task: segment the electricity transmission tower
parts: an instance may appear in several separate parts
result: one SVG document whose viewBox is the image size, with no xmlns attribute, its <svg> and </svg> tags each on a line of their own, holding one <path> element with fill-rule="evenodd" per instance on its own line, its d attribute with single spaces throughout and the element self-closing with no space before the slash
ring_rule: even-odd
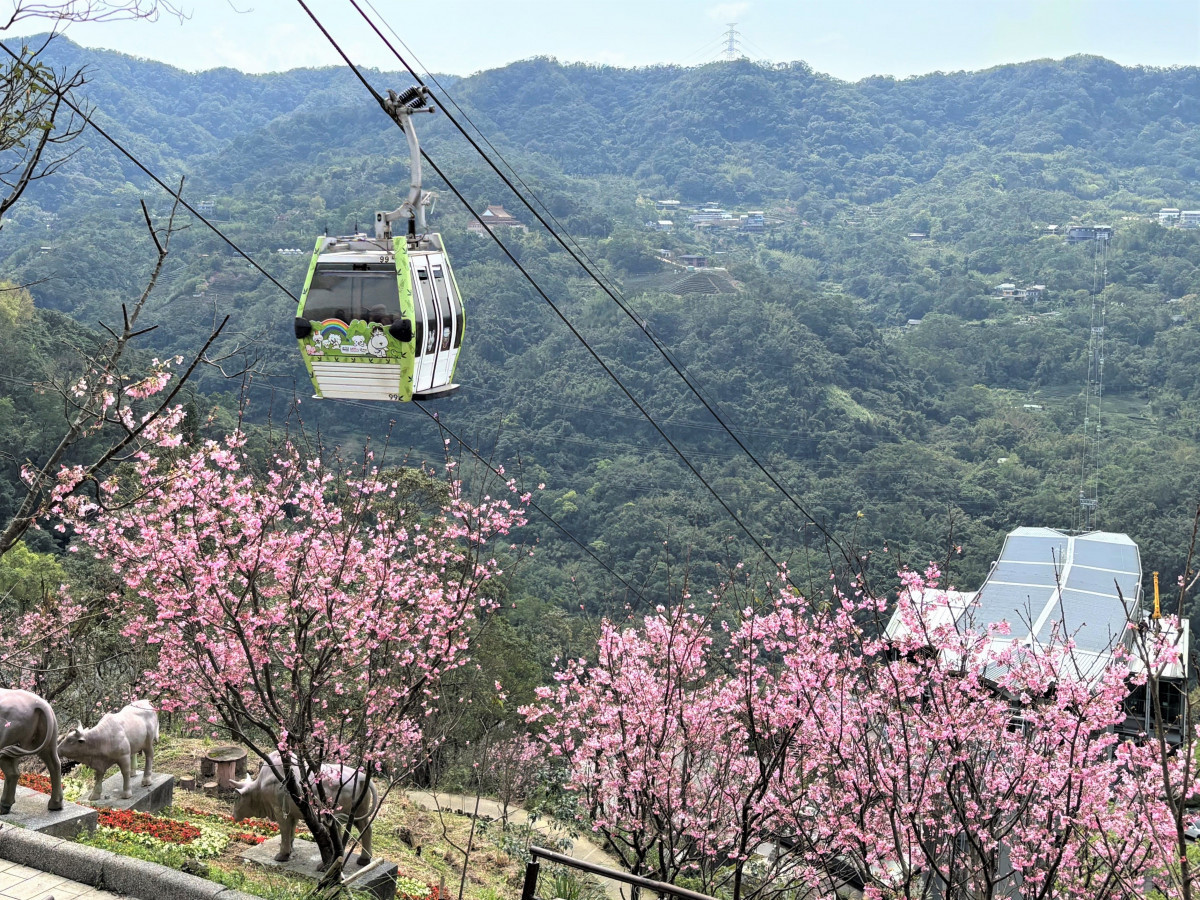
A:
<svg viewBox="0 0 1200 900">
<path fill-rule="evenodd" d="M 728 23 L 728 31 L 724 33 L 725 42 L 724 53 L 725 59 L 730 61 L 745 58 L 745 54 L 742 49 L 741 44 L 741 35 L 736 29 L 736 23 Z"/>
</svg>

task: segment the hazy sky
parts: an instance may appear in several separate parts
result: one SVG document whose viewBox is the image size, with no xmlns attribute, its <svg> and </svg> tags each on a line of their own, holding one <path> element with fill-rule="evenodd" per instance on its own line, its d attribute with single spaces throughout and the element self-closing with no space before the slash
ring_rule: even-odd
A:
<svg viewBox="0 0 1200 900">
<path fill-rule="evenodd" d="M 736 22 L 743 52 L 752 58 L 775 61 L 806 60 L 815 70 L 851 80 L 874 74 L 905 76 L 939 70 L 977 69 L 1008 62 L 1089 52 L 1131 65 L 1200 65 L 1200 0 L 743 0 L 736 2 L 676 0 L 358 0 L 369 14 L 372 6 L 399 35 L 429 71 L 464 75 L 535 55 L 624 66 L 670 63 L 692 65 L 720 58 L 728 23 Z M 190 17 L 182 22 L 164 15 L 158 22 L 109 22 L 70 26 L 67 33 L 76 42 L 161 60 L 191 70 L 225 66 L 255 72 L 340 63 L 338 58 L 295 0 L 178 0 Z M 309 5 L 358 63 L 392 70 L 399 66 L 347 0 L 308 0 Z M 29 19 L 3 36 L 46 30 L 46 22 Z M 0 0 L 0 10 L 15 1 Z"/>
</svg>

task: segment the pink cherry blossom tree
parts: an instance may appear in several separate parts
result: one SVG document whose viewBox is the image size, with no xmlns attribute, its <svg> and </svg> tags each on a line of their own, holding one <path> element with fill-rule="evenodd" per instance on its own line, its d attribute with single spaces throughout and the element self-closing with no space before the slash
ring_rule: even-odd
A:
<svg viewBox="0 0 1200 900">
<path fill-rule="evenodd" d="M 264 475 L 251 470 L 241 433 L 224 441 L 140 456 L 133 475 L 101 483 L 98 502 L 77 496 L 67 502 L 68 519 L 82 539 L 124 582 L 111 601 L 131 609 L 126 635 L 157 650 L 157 665 L 144 675 L 144 686 L 167 708 L 221 727 L 265 761 L 274 750 L 295 763 L 295 775 L 277 772 L 333 871 L 339 868 L 348 834 L 332 820 L 333 800 L 315 776 L 327 762 L 360 768 L 390 787 L 409 773 L 420 747 L 421 721 L 437 699 L 440 680 L 467 662 L 472 623 L 489 604 L 481 588 L 501 572 L 488 547 L 523 521 L 514 487 L 469 503 L 455 482 L 439 515 L 410 516 L 391 502 L 395 487 L 376 470 L 369 452 L 352 473 L 334 473 L 290 444 L 280 448 Z"/>
<path fill-rule="evenodd" d="M 636 626 L 603 625 L 595 664 L 570 660 L 527 715 L 541 724 L 549 753 L 564 762 L 594 829 L 607 837 L 631 869 L 668 881 L 686 873 L 738 900 L 784 892 L 792 896 L 829 896 L 848 883 L 874 897 L 1021 896 L 1029 898 L 1141 896 L 1146 878 L 1167 864 L 1154 849 L 1152 821 L 1115 799 L 1130 776 L 1110 727 L 1122 719 L 1128 660 L 1085 676 L 1074 667 L 1069 636 L 1056 635 L 1042 647 L 1019 647 L 1006 640 L 1003 625 L 975 629 L 951 611 L 931 569 L 925 576 L 904 572 L 904 588 L 893 603 L 906 627 L 889 637 L 884 630 L 887 603 L 862 589 L 807 600 L 788 587 L 732 606 L 716 596 L 704 615 L 687 605 L 659 609 Z"/>
</svg>

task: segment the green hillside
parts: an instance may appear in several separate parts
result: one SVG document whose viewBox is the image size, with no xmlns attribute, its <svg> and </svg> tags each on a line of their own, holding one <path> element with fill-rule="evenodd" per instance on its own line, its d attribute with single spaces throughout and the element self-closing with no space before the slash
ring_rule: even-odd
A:
<svg viewBox="0 0 1200 900">
<path fill-rule="evenodd" d="M 531 229 L 503 236 L 515 255 L 753 533 L 802 577 L 827 567 L 825 542 L 806 515 L 864 553 L 884 580 L 903 562 L 953 558 L 952 581 L 974 588 L 1014 525 L 1076 526 L 1084 442 L 1082 424 L 1094 285 L 1107 284 L 1099 527 L 1129 533 L 1141 546 L 1145 570 L 1180 575 L 1199 495 L 1200 363 L 1200 231 L 1158 225 L 1159 207 L 1199 208 L 1200 69 L 1127 69 L 1099 58 L 1077 57 L 971 72 L 842 83 L 799 63 L 767 67 L 746 62 L 625 70 L 534 59 L 447 83 L 454 98 L 626 298 L 749 447 L 804 506 L 803 513 L 781 497 L 672 372 L 645 336 L 542 230 L 441 115 L 421 120 L 422 144 L 477 209 L 500 202 Z M 526 485 L 546 484 L 537 502 L 629 582 L 658 590 L 684 576 L 711 583 L 715 566 L 755 557 L 749 541 L 492 242 L 467 231 L 469 216 L 434 178 L 440 198 L 430 218 L 444 236 L 469 307 L 459 395 L 436 405 L 445 423 Z M 296 294 L 308 259 L 277 254 L 280 248 L 310 249 L 315 236 L 365 226 L 375 209 L 395 208 L 408 183 L 404 138 L 346 70 L 304 70 L 257 77 L 226 70 L 195 74 L 57 41 L 56 65 L 87 65 L 96 118 L 167 181 L 186 175 L 186 197 L 212 201 L 214 222 Z M 59 175 L 33 185 L 0 229 L 0 277 L 31 285 L 44 330 L 107 319 L 140 285 L 150 262 L 138 198 L 165 214 L 169 200 L 100 139 L 91 134 Z M 219 313 L 234 315 L 227 348 L 239 341 L 262 369 L 250 392 L 249 417 L 266 421 L 272 389 L 307 396 L 292 334 L 293 303 L 196 222 L 176 239 L 150 340 L 156 353 L 194 348 Z M 521 580 L 523 594 L 573 609 L 626 600 L 623 588 L 536 516 L 523 539 L 540 543 Z M 414 459 L 437 460 L 443 436 L 419 410 L 303 401 L 305 424 L 350 447 L 385 436 Z M 653 200 L 766 213 L 766 230 L 697 229 Z M 669 293 L 689 252 L 725 268 L 733 293 Z M 0 380 L 1 428 L 17 434 L 29 387 Z M 1073 222 L 1111 225 L 1105 276 L 1095 241 L 1068 245 L 1062 236 Z M 1035 301 L 999 296 L 999 284 L 1046 286 Z M 209 395 L 240 389 L 210 369 L 198 381 Z M 408 86 L 405 75 L 368 72 L 377 88 Z M 673 232 L 649 232 L 644 223 L 674 216 Z"/>
</svg>

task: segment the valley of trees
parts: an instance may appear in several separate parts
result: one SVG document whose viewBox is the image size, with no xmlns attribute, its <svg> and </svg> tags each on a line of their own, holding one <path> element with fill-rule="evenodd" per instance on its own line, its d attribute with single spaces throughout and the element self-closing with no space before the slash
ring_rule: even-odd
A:
<svg viewBox="0 0 1200 900">
<path fill-rule="evenodd" d="M 1178 576 L 1195 503 L 1197 233 L 1152 222 L 1160 206 L 1194 207 L 1197 71 L 1125 69 L 1097 58 L 1079 57 L 975 72 L 845 84 L 798 65 L 763 67 L 748 62 L 628 71 L 534 60 L 448 82 L 455 98 L 624 294 L 746 443 L 828 531 L 868 552 L 919 564 L 962 545 L 949 573 L 964 588 L 979 583 L 1007 531 L 1019 523 L 1071 528 L 1079 518 L 1083 402 L 1096 248 L 1044 232 L 1074 222 L 1110 224 L 1100 525 L 1138 540 L 1146 569 Z M 663 589 L 668 557 L 711 582 L 714 566 L 749 556 L 747 541 L 490 242 L 465 232 L 469 217 L 444 191 L 432 218 L 445 235 L 468 303 L 469 337 L 458 379 L 466 387 L 437 409 L 445 424 L 529 485 L 546 483 L 540 504 L 627 581 Z M 277 255 L 278 247 L 310 249 L 314 233 L 349 231 L 395 201 L 408 169 L 400 134 L 342 70 L 252 76 L 221 70 L 193 75 L 58 40 L 48 53 L 64 69 L 86 65 L 96 118 L 164 179 L 186 175 L 185 197 L 213 201 L 213 221 L 296 294 L 308 258 Z M 4 334 L 8 372 L 36 370 L 46 336 L 111 321 L 153 262 L 137 199 L 164 215 L 170 201 L 93 133 L 57 175 L 34 184 L 0 231 L 5 279 L 31 285 L 39 326 Z M 538 228 L 505 237 L 515 253 L 777 559 L 820 564 L 823 538 L 746 460 L 633 325 Z M 288 331 L 291 301 L 197 223 L 175 236 L 147 349 L 166 354 L 195 350 L 225 313 L 232 316 L 224 342 L 242 349 L 257 372 L 245 415 L 254 422 L 305 384 Z M 562 608 L 601 611 L 628 593 L 537 515 L 525 533 L 540 545 L 527 573 L 531 594 Z M 442 436 L 418 410 L 304 404 L 302 417 L 330 443 L 354 446 L 392 430 L 392 451 L 436 461 Z M 644 231 L 654 197 L 766 210 L 771 223 L 764 234 Z M 424 144 L 478 208 L 495 201 L 534 225 L 439 115 L 422 128 Z M 654 249 L 701 253 L 726 266 L 739 288 L 735 295 L 669 295 Z M 5 381 L 8 485 L 36 447 L 41 411 L 26 387 Z M 211 370 L 199 372 L 197 408 L 234 407 L 241 384 Z M 992 288 L 1003 281 L 1047 286 L 1037 304 L 999 299 Z M 378 86 L 406 84 L 399 74 L 372 73 Z"/>
</svg>

